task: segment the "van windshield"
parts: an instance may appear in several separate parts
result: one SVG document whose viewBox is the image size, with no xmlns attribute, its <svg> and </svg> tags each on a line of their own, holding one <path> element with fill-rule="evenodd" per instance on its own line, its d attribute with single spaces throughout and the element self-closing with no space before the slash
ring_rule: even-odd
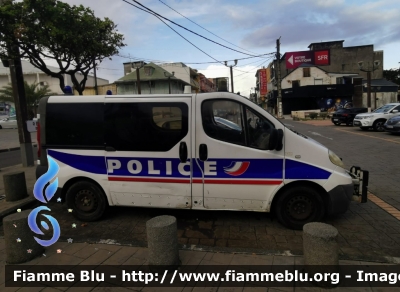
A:
<svg viewBox="0 0 400 292">
<path fill-rule="evenodd" d="M 385 105 L 373 111 L 375 113 L 386 113 L 391 110 L 394 106 L 395 105 Z"/>
</svg>

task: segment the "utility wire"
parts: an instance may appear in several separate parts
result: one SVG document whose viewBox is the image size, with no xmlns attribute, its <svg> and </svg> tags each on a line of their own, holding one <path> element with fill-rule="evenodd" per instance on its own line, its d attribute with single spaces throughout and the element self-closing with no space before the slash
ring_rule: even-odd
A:
<svg viewBox="0 0 400 292">
<path fill-rule="evenodd" d="M 240 47 L 220 37 L 202 26 L 193 21 L 176 10 L 162 1 L 160 0 L 158 1 L 160 2 L 166 6 L 180 15 L 196 25 L 210 33 L 220 39 L 236 47 L 251 53 L 256 54 L 246 49 Z"/>
<path fill-rule="evenodd" d="M 143 5 L 137 1 L 135 0 L 130 0 L 132 1 L 143 7 L 144 8 L 141 8 L 131 3 L 126 1 L 127 0 L 121 0 L 128 4 L 148 13 L 153 15 L 157 17 L 161 20 L 160 18 L 162 18 L 186 30 L 200 37 L 216 44 L 233 51 L 239 52 L 239 53 L 254 57 L 255 57 L 255 55 L 249 54 L 229 47 L 214 41 L 199 34 L 189 29 L 188 29 L 181 25 L 155 12 L 149 8 Z M 163 22 L 166 24 L 164 21 Z"/>
<path fill-rule="evenodd" d="M 205 54 L 214 60 L 224 65 L 224 63 L 220 61 L 219 61 L 207 53 L 202 50 L 191 42 L 184 37 L 180 34 L 174 29 L 164 21 L 158 16 L 154 14 L 157 18 L 170 28 L 176 33 L 192 45 Z M 136 6 L 126 1 L 127 0 L 121 0 L 131 5 L 136 7 Z M 137 1 L 133 0 L 131 1 L 135 1 L 135 2 Z"/>
<path fill-rule="evenodd" d="M 134 57 L 130 57 L 119 54 L 117 54 L 117 56 L 122 58 L 138 60 L 142 60 L 155 63 L 168 63 L 167 61 L 153 60 L 145 58 Z M 242 60 L 259 57 L 264 56 L 272 55 L 276 55 L 275 51 L 271 53 L 269 53 L 258 55 L 259 56 L 241 58 L 235 59 L 238 60 Z M 221 62 L 212 61 L 208 62 L 194 62 L 196 63 L 188 62 L 183 62 L 181 63 L 188 64 L 212 64 L 219 63 Z M 227 62 L 234 61 L 234 59 L 232 60 L 227 60 Z M 269 56 L 268 60 L 272 59 Z M 254 62 L 258 62 L 260 60 L 258 60 Z"/>
</svg>

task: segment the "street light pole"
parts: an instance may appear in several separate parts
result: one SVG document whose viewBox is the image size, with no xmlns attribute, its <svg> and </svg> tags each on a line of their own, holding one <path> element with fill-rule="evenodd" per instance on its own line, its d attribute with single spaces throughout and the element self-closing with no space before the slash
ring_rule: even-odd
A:
<svg viewBox="0 0 400 292">
<path fill-rule="evenodd" d="M 234 60 L 235 64 L 230 66 L 227 65 L 227 61 L 225 61 L 225 66 L 230 67 L 231 84 L 231 90 L 232 94 L 234 92 L 233 79 L 233 70 L 232 68 L 237 65 L 237 61 L 239 60 Z"/>
<path fill-rule="evenodd" d="M 358 64 L 360 71 L 366 72 L 367 74 L 367 102 L 368 112 L 371 112 L 371 72 L 373 72 L 379 68 L 380 62 L 381 61 L 373 61 L 372 63 L 372 67 L 371 69 L 369 65 L 367 69 L 363 68 L 364 61 L 359 61 Z"/>
<path fill-rule="evenodd" d="M 172 75 L 168 73 L 165 71 L 164 72 L 164 76 L 168 78 L 169 92 L 170 95 L 171 93 L 171 87 L 170 78 L 173 77 L 175 72 L 173 71 L 172 70 Z"/>
<path fill-rule="evenodd" d="M 140 72 L 139 74 L 140 67 L 141 69 L 144 65 L 144 63 L 145 62 L 142 61 L 138 62 L 132 63 L 132 67 L 135 68 L 136 68 L 137 82 L 136 81 L 137 85 L 137 88 L 138 94 L 141 94 L 140 77 Z"/>
</svg>

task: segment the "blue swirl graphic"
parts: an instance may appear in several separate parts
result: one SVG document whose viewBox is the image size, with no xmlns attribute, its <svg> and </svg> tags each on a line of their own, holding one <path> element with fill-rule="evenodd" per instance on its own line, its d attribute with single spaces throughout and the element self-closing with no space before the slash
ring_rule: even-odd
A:
<svg viewBox="0 0 400 292">
<path fill-rule="evenodd" d="M 46 198 L 49 202 L 54 195 L 58 187 L 58 178 L 56 178 L 53 182 L 49 184 L 45 191 L 45 198 L 43 195 L 43 191 L 46 184 L 51 181 L 52 178 L 56 176 L 59 170 L 59 165 L 54 161 L 56 160 L 52 159 L 48 154 L 47 157 L 49 163 L 49 167 L 46 173 L 41 176 L 35 183 L 33 192 L 36 199 L 43 203 L 47 203 Z"/>
<path fill-rule="evenodd" d="M 60 236 L 60 227 L 57 220 L 53 217 L 49 215 L 43 214 L 41 216 L 45 216 L 50 222 L 54 230 L 52 238 L 49 240 L 43 240 L 36 237 L 34 237 L 37 242 L 41 245 L 46 247 L 56 243 Z M 38 215 L 39 212 L 43 210 L 51 211 L 48 207 L 42 206 L 41 206 L 32 210 L 28 217 L 28 224 L 32 231 L 40 235 L 44 235 L 44 234 L 39 228 L 36 223 L 36 219 Z M 41 224 L 47 231 L 49 228 L 48 224 L 44 221 L 41 221 Z"/>
</svg>

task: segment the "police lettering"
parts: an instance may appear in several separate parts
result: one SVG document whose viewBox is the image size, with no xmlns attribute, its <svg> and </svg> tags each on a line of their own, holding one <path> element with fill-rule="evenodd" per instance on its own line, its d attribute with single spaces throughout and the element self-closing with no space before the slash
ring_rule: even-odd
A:
<svg viewBox="0 0 400 292">
<path fill-rule="evenodd" d="M 107 159 L 107 166 L 108 174 L 113 174 L 115 175 L 118 170 L 127 170 L 130 174 L 137 175 L 160 175 L 165 172 L 165 175 L 173 175 L 172 161 L 166 161 L 161 163 L 157 163 L 153 160 L 149 160 L 145 162 L 134 159 L 130 160 L 126 163 L 126 169 L 118 159 Z M 190 161 L 185 163 L 179 163 L 177 169 L 180 175 L 185 176 L 190 176 Z M 207 171 L 205 172 L 215 172 L 216 176 L 216 162 L 210 162 L 210 166 L 206 165 Z M 147 169 L 142 165 L 147 163 Z M 143 169 L 147 170 L 147 173 L 143 173 Z"/>
</svg>

